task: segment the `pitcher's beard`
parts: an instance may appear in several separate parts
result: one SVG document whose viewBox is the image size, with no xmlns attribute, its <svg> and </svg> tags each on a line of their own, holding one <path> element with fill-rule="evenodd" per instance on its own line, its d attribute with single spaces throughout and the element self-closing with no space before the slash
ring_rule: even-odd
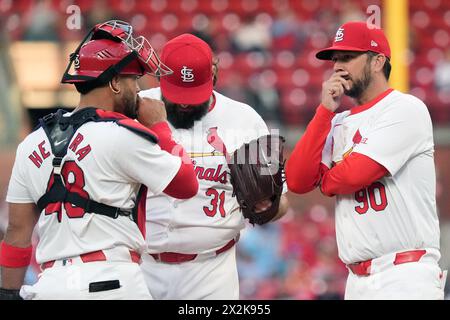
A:
<svg viewBox="0 0 450 320">
<path fill-rule="evenodd" d="M 203 118 L 207 114 L 210 104 L 209 100 L 201 104 L 193 106 L 188 109 L 184 109 L 178 104 L 173 103 L 169 101 L 162 97 L 162 100 L 165 104 L 167 115 L 168 120 L 175 128 L 180 129 L 189 129 L 193 127 L 195 122 Z"/>
<path fill-rule="evenodd" d="M 371 84 L 372 80 L 371 74 L 370 71 L 370 65 L 366 63 L 361 79 L 351 81 L 353 82 L 353 84 L 349 91 L 345 89 L 344 92 L 346 95 L 357 100 L 358 101 L 369 86 Z"/>
</svg>

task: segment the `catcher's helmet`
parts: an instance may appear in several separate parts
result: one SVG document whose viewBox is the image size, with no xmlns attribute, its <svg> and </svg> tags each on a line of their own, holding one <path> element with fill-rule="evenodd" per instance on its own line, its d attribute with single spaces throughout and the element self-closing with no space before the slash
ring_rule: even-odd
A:
<svg viewBox="0 0 450 320">
<path fill-rule="evenodd" d="M 68 83 L 87 81 L 89 77 L 95 79 L 107 69 L 118 64 L 123 59 L 133 52 L 124 43 L 106 39 L 100 39 L 98 40 L 92 40 L 88 42 L 81 47 L 77 57 L 75 57 L 74 66 L 74 75 L 79 77 L 68 79 L 64 82 Z M 151 72 L 150 68 L 139 59 L 135 58 L 121 69 L 118 73 L 122 74 L 137 75 L 143 75 L 146 71 Z"/>
<path fill-rule="evenodd" d="M 78 47 L 75 52 L 70 55 L 70 61 L 61 81 L 63 83 L 85 84 L 93 88 L 108 83 L 114 76 L 119 74 L 128 75 L 136 75 L 140 76 L 147 74 L 158 76 L 163 76 L 172 73 L 172 70 L 166 66 L 160 61 L 159 57 L 146 38 L 140 36 L 136 38 L 133 35 L 132 26 L 125 22 L 117 20 L 113 20 L 100 24 L 96 25 L 88 34 Z M 74 73 L 69 75 L 69 70 L 73 63 L 74 69 Z"/>
</svg>

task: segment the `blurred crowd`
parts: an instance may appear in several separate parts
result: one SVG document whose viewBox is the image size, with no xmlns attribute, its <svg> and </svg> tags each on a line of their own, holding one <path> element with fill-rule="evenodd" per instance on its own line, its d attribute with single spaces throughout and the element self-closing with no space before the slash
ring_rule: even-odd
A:
<svg viewBox="0 0 450 320">
<path fill-rule="evenodd" d="M 248 103 L 257 110 L 270 126 L 304 126 L 309 122 L 318 104 L 322 80 L 330 75 L 331 65 L 313 58 L 315 51 L 328 45 L 339 25 L 350 20 L 367 20 L 366 8 L 370 5 L 382 5 L 381 0 L 207 0 L 40 0 L 0 0 L 0 26 L 9 41 L 51 41 L 60 43 L 80 40 L 91 27 L 99 22 L 114 18 L 129 21 L 138 33 L 145 35 L 158 51 L 169 38 L 184 32 L 194 33 L 210 44 L 219 60 L 219 78 L 217 90 L 234 99 Z M 319 203 L 300 207 L 294 203 L 288 214 L 280 222 L 260 227 L 247 226 L 238 244 L 238 263 L 242 299 L 342 299 L 347 271 L 337 255 L 332 208 Z M 450 0 L 410 0 L 410 50 L 408 56 L 410 79 L 410 92 L 427 102 L 435 126 L 448 126 L 450 122 Z M 68 18 L 79 8 L 81 16 L 80 28 L 70 29 L 67 24 Z M 447 250 L 450 246 L 450 219 L 444 220 L 441 231 Z M 6 225 L 6 204 L 1 200 L 0 205 L 0 240 Z M 28 272 L 26 282 L 34 283 L 40 268 L 34 263 Z M 440 170 L 441 177 L 450 178 L 449 170 Z M 350 100 L 345 100 L 347 106 L 352 107 Z"/>
<path fill-rule="evenodd" d="M 292 209 L 280 223 L 269 224 L 259 227 L 248 226 L 242 235 L 238 248 L 238 269 L 240 277 L 241 299 L 298 299 L 302 300 L 339 299 L 343 298 L 347 270 L 338 257 L 335 237 L 333 216 L 323 205 L 316 205 L 306 212 L 300 213 Z"/>
<path fill-rule="evenodd" d="M 0 0 L 0 15 L 6 34 L 13 40 L 52 41 L 63 42 L 81 39 L 87 30 L 97 23 L 113 18 L 121 19 L 131 22 L 137 32 L 146 36 L 157 50 L 169 39 L 183 32 L 191 32 L 202 38 L 211 45 L 220 61 L 218 89 L 235 99 L 248 102 L 267 120 L 276 124 L 303 125 L 309 121 L 319 101 L 319 93 L 323 79 L 330 75 L 332 65 L 314 58 L 315 51 L 328 45 L 339 25 L 350 20 L 366 21 L 371 12 L 367 12 L 368 6 L 378 6 L 382 12 L 382 0 L 216 0 L 207 1 L 195 0 L 25 0 Z M 450 123 L 450 2 L 443 0 L 411 0 L 409 4 L 410 24 L 410 49 L 407 58 L 410 68 L 410 92 L 428 103 L 434 122 Z M 80 13 L 80 19 L 74 19 L 72 15 Z M 351 108 L 351 102 L 347 99 L 346 105 Z"/>
</svg>

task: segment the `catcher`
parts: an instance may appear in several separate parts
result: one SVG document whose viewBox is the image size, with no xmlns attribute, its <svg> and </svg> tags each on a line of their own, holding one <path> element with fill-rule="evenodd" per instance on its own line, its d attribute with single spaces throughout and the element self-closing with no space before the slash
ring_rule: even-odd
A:
<svg viewBox="0 0 450 320">
<path fill-rule="evenodd" d="M 204 41 L 190 34 L 183 34 L 169 41 L 163 48 L 161 55 L 162 62 L 174 71 L 172 75 L 160 78 L 160 87 L 141 92 L 140 96 L 160 99 L 165 102 L 169 125 L 161 123 L 161 127 L 172 130 L 174 140 L 182 145 L 192 160 L 199 183 L 199 190 L 195 197 L 188 200 L 180 200 L 162 195 L 149 195 L 147 203 L 147 246 L 149 254 L 144 256 L 141 266 L 151 295 L 156 299 L 220 299 L 239 299 L 239 286 L 235 250 L 235 246 L 241 230 L 245 227 L 244 216 L 254 224 L 261 224 L 276 220 L 287 212 L 287 201 L 283 192 L 283 138 L 272 136 L 263 120 L 250 106 L 233 100 L 213 90 L 217 77 L 217 63 L 213 62 L 212 50 Z"/>
</svg>

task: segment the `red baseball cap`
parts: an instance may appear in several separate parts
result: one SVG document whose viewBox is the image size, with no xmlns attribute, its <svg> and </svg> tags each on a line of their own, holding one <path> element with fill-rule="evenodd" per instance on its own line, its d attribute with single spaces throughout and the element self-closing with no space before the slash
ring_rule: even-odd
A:
<svg viewBox="0 0 450 320">
<path fill-rule="evenodd" d="M 191 34 L 183 34 L 174 38 L 165 44 L 161 53 L 161 61 L 171 69 L 174 70 L 172 74 L 160 78 L 160 84 L 162 95 L 170 101 L 179 104 L 200 104 L 206 101 L 211 97 L 213 89 L 212 56 L 212 50 L 207 43 L 199 38 Z"/>
<path fill-rule="evenodd" d="M 321 60 L 331 60 L 333 51 L 355 51 L 364 52 L 371 51 L 382 54 L 389 58 L 391 55 L 390 47 L 387 39 L 384 34 L 383 30 L 365 22 L 354 21 L 343 24 L 337 31 L 332 46 L 321 50 L 316 53 L 316 57 Z"/>
</svg>

